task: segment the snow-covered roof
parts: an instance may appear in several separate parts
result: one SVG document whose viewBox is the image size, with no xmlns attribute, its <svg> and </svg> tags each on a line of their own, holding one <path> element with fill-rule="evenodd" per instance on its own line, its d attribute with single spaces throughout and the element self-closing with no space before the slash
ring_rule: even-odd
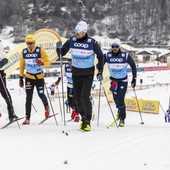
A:
<svg viewBox="0 0 170 170">
<path fill-rule="evenodd" d="M 120 47 L 128 51 L 137 51 L 137 49 L 129 45 L 125 44 L 121 44 L 120 46 L 122 46 Z"/>
<path fill-rule="evenodd" d="M 167 50 L 158 55 L 159 57 L 170 54 L 170 50 Z"/>
<path fill-rule="evenodd" d="M 153 55 L 153 52 L 146 50 L 142 50 L 140 51 L 135 55 L 148 55 L 146 54 L 150 55 Z"/>
</svg>

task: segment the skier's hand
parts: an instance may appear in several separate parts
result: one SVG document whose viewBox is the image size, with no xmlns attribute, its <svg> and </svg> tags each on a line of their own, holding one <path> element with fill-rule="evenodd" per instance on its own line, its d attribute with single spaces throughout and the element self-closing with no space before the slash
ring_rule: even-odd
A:
<svg viewBox="0 0 170 170">
<path fill-rule="evenodd" d="M 8 63 L 8 59 L 7 58 L 3 58 L 0 62 L 0 68 L 1 68 Z"/>
<path fill-rule="evenodd" d="M 55 86 L 58 86 L 59 84 L 59 82 L 57 80 L 55 83 Z"/>
<path fill-rule="evenodd" d="M 56 47 L 60 49 L 62 48 L 62 41 L 58 41 L 56 44 Z"/>
<path fill-rule="evenodd" d="M 133 78 L 131 82 L 132 89 L 133 88 L 137 87 L 136 86 L 136 78 Z"/>
<path fill-rule="evenodd" d="M 23 77 L 20 76 L 19 82 L 19 86 L 22 88 L 24 85 Z"/>
<path fill-rule="evenodd" d="M 60 82 L 61 78 L 62 77 L 58 77 L 58 80 L 55 82 L 55 86 L 58 86 Z"/>
<path fill-rule="evenodd" d="M 36 62 L 39 66 L 42 66 L 43 65 L 43 61 L 41 59 L 37 59 Z"/>
<path fill-rule="evenodd" d="M 103 79 L 103 76 L 101 72 L 97 73 L 97 76 L 96 76 L 99 82 L 100 80 L 100 83 Z"/>
</svg>

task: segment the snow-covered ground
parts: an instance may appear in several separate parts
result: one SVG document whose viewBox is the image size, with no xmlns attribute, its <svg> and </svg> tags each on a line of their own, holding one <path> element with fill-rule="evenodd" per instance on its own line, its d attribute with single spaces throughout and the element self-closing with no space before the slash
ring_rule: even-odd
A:
<svg viewBox="0 0 170 170">
<path fill-rule="evenodd" d="M 73 122 L 67 122 L 65 126 L 61 118 L 61 114 L 59 104 L 59 100 L 56 98 L 52 103 L 55 113 L 60 113 L 56 116 L 58 125 L 57 127 L 54 118 L 52 118 L 42 125 L 37 125 L 44 116 L 44 111 L 43 106 L 35 90 L 33 101 L 33 104 L 37 111 L 37 112 L 32 108 L 31 124 L 27 126 L 22 125 L 22 121 L 19 121 L 21 129 L 19 129 L 16 123 L 3 130 L 0 130 L 0 151 L 1 169 L 6 170 L 14 169 L 21 170 L 35 170 L 39 169 L 44 170 L 57 170 L 55 169 L 64 170 L 68 169 L 71 170 L 88 170 L 96 169 L 100 170 L 109 169 L 118 169 L 122 170 L 126 169 L 137 170 L 146 170 L 169 170 L 170 166 L 170 155 L 169 134 L 170 124 L 164 122 L 164 115 L 161 109 L 159 115 L 141 113 L 144 121 L 144 125 L 140 124 L 141 120 L 139 114 L 135 112 L 127 112 L 126 127 L 117 129 L 115 126 L 109 129 L 105 128 L 112 122 L 113 118 L 110 111 L 105 97 L 101 97 L 100 117 L 99 126 L 97 126 L 98 99 L 94 97 L 94 103 L 93 110 L 95 114 L 95 119 L 91 123 L 92 128 L 91 132 L 82 133 L 79 129 L 79 123 Z M 16 114 L 21 117 L 25 115 L 25 94 L 24 90 L 18 87 L 18 80 L 12 80 L 8 79 L 7 81 L 8 87 L 12 96 Z M 169 94 L 168 87 L 158 87 L 156 88 L 141 91 L 137 91 L 138 98 L 156 99 L 160 101 L 166 111 L 169 101 Z M 1 96 L 0 101 L 0 110 L 3 114 L 0 120 L 0 126 L 3 126 L 7 121 L 7 116 L 6 105 Z M 51 85 L 55 78 L 46 78 L 47 87 Z M 126 97 L 134 97 L 133 92 L 128 92 Z M 66 113 L 66 120 L 70 118 L 71 113 Z M 115 105 L 112 103 L 112 108 L 115 114 L 116 112 Z M 164 72 L 164 77 L 168 77 L 169 73 Z M 62 133 L 62 129 L 67 132 L 68 136 Z M 145 78 L 149 84 L 149 79 Z"/>
<path fill-rule="evenodd" d="M 95 113 L 95 119 L 91 123 L 92 128 L 91 132 L 83 133 L 79 131 L 79 123 L 71 122 L 67 122 L 65 126 L 61 118 L 61 114 L 59 101 L 56 97 L 55 101 L 51 101 L 55 113 L 60 113 L 56 116 L 58 125 L 57 126 L 53 117 L 43 124 L 38 126 L 38 124 L 44 117 L 44 111 L 43 106 L 35 90 L 33 101 L 33 104 L 36 109 L 36 111 L 32 108 L 31 124 L 27 126 L 22 125 L 22 119 L 19 123 L 21 130 L 18 127 L 16 122 L 7 128 L 0 131 L 0 169 L 5 170 L 9 170 L 13 169 L 20 170 L 76 170 L 101 170 L 108 169 L 106 170 L 116 169 L 123 170 L 127 169 L 136 170 L 170 170 L 170 147 L 169 143 L 170 139 L 169 133 L 170 129 L 170 124 L 164 122 L 164 112 L 160 109 L 159 115 L 141 113 L 144 121 L 144 125 L 140 124 L 141 120 L 138 112 L 127 112 L 126 127 L 117 129 L 115 126 L 109 129 L 105 128 L 113 121 L 113 118 L 110 111 L 105 97 L 101 97 L 100 117 L 99 126 L 97 126 L 98 110 L 98 99 L 94 98 L 93 112 Z M 12 80 L 8 79 L 7 84 L 13 100 L 16 114 L 20 117 L 25 116 L 25 90 L 18 87 L 18 80 Z M 139 99 L 151 99 L 159 100 L 165 111 L 168 107 L 169 103 L 169 85 L 140 91 L 136 91 Z M 139 79 L 143 79 L 143 85 L 163 83 L 170 83 L 169 71 L 159 71 L 155 72 L 150 72 L 138 73 L 138 77 L 137 84 L 140 85 Z M 0 127 L 1 127 L 8 122 L 7 115 L 6 104 L 2 97 L 0 97 L 0 111 L 3 115 L 0 119 Z M 46 78 L 46 86 L 49 87 L 57 78 Z M 14 47 L 10 39 L 2 40 L 4 42 L 12 47 Z M 134 97 L 134 93 L 128 90 L 126 97 Z M 71 114 L 66 112 L 66 120 L 70 118 Z M 113 102 L 112 105 L 113 112 L 116 113 L 116 109 Z M 67 132 L 68 136 L 62 133 L 62 129 Z M 58 88 L 61 92 L 61 87 Z M 0 39 L 5 38 L 1 36 Z"/>
</svg>

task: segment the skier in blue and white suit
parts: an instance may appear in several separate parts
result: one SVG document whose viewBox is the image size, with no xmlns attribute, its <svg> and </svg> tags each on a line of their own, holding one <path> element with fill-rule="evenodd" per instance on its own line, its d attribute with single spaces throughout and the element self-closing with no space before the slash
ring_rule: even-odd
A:
<svg viewBox="0 0 170 170">
<path fill-rule="evenodd" d="M 120 119 L 119 124 L 120 127 L 124 127 L 125 123 L 124 121 L 126 117 L 126 108 L 124 100 L 127 89 L 128 82 L 127 69 L 128 64 L 129 64 L 132 70 L 132 79 L 131 84 L 132 88 L 135 88 L 136 84 L 136 73 L 137 73 L 136 69 L 136 65 L 134 61 L 131 56 L 127 53 L 122 52 L 120 48 L 120 39 L 116 38 L 115 37 L 111 46 L 112 48 L 111 52 L 109 52 L 105 54 L 104 55 L 105 60 L 104 63 L 107 63 L 109 72 L 110 74 L 111 85 L 110 89 L 112 92 L 114 101 L 118 110 L 118 115 L 117 119 Z"/>
<path fill-rule="evenodd" d="M 90 123 L 92 115 L 92 106 L 90 100 L 90 94 L 93 80 L 95 67 L 94 68 L 94 63 L 95 55 L 97 56 L 98 62 L 98 72 L 97 77 L 99 81 L 102 81 L 103 77 L 102 78 L 103 64 L 103 54 L 101 49 L 98 43 L 92 38 L 88 36 L 87 31 L 87 23 L 84 21 L 80 21 L 76 26 L 74 31 L 75 35 L 65 42 L 66 43 L 62 46 L 61 42 L 57 42 L 57 52 L 59 56 L 60 54 L 60 49 L 61 51 L 61 56 L 64 56 L 69 50 L 72 60 L 72 74 L 74 91 L 74 95 L 77 109 L 81 116 L 82 117 L 80 125 L 80 129 L 87 131 L 90 131 L 91 129 Z"/>
</svg>

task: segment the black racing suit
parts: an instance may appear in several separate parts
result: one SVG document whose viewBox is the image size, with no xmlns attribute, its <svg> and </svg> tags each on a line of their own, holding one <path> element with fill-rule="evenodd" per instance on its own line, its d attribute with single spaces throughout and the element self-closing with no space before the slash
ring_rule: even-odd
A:
<svg viewBox="0 0 170 170">
<path fill-rule="evenodd" d="M 5 75 L 4 70 L 0 70 L 0 75 L 1 73 L 0 77 L 1 75 L 0 82 L 0 92 L 2 96 L 7 104 L 7 107 L 9 118 L 12 118 L 14 114 L 14 108 L 13 108 L 11 96 L 6 86 L 6 73 Z"/>
<path fill-rule="evenodd" d="M 91 90 L 94 74 L 94 72 L 95 68 L 93 64 L 93 67 L 87 68 L 77 68 L 73 66 L 72 67 L 72 77 L 73 81 L 74 95 L 76 106 L 76 107 L 82 118 L 82 121 L 88 121 L 90 122 L 92 115 L 92 105 L 90 101 Z M 103 69 L 103 64 L 104 60 L 102 51 L 98 43 L 93 39 L 92 40 L 93 50 L 96 55 L 97 55 L 98 63 L 98 71 L 102 73 Z M 63 56 L 69 51 L 70 47 L 70 39 L 66 41 L 61 50 L 61 56 Z M 87 33 L 86 36 L 80 39 L 76 39 L 76 42 L 79 43 L 85 43 L 89 37 L 88 37 Z M 60 49 L 57 49 L 57 52 L 60 57 Z"/>
</svg>

